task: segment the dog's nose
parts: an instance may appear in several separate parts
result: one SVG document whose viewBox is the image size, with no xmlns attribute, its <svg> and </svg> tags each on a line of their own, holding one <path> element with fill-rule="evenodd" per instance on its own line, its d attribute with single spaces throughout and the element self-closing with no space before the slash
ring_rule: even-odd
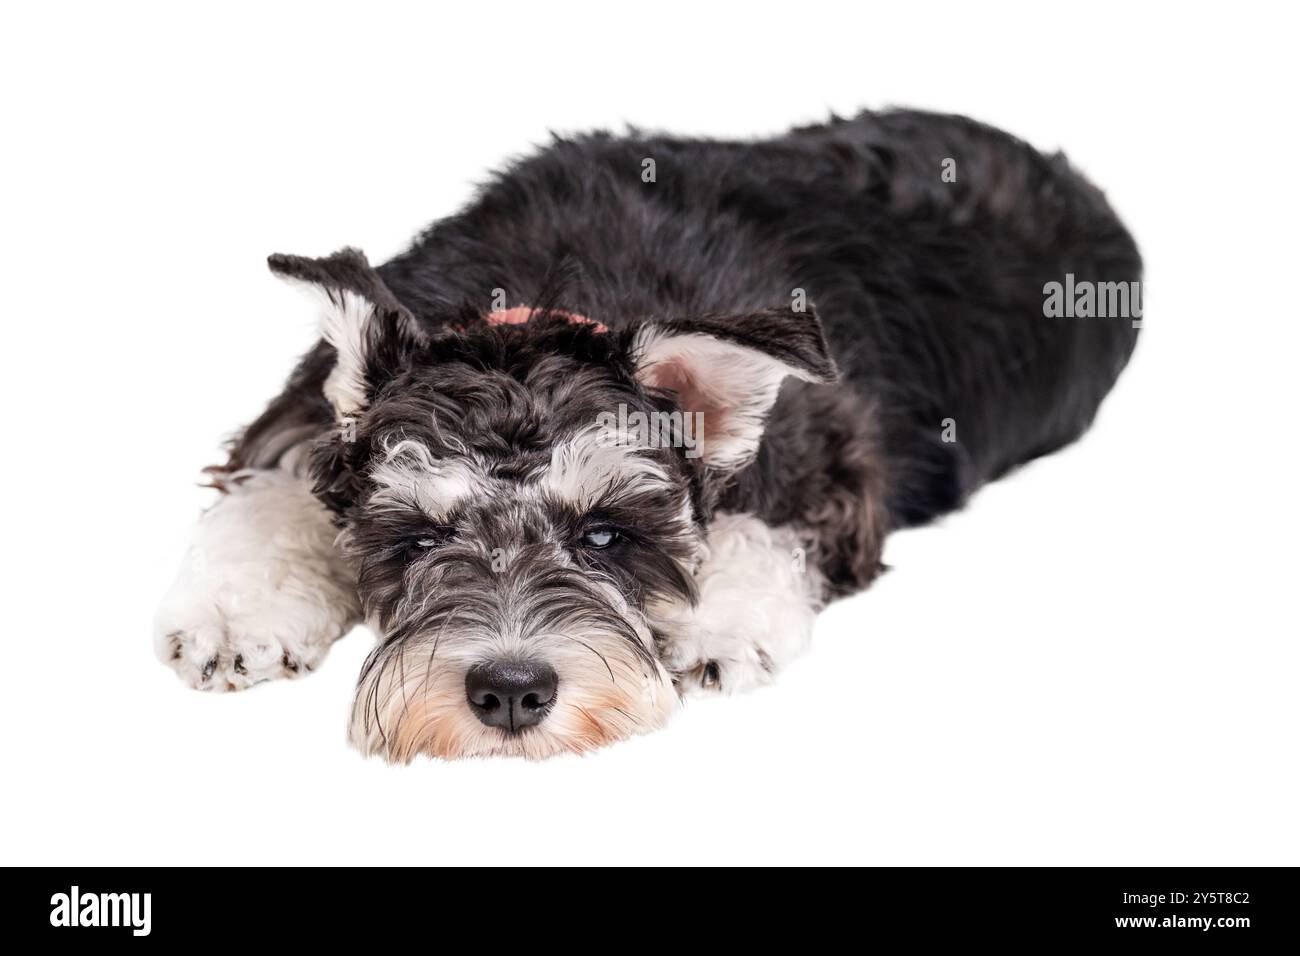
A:
<svg viewBox="0 0 1300 956">
<path fill-rule="evenodd" d="M 466 692 L 470 708 L 482 723 L 513 733 L 542 722 L 554 702 L 558 678 L 553 668 L 541 661 L 491 661 L 474 665 L 466 675 Z"/>
</svg>

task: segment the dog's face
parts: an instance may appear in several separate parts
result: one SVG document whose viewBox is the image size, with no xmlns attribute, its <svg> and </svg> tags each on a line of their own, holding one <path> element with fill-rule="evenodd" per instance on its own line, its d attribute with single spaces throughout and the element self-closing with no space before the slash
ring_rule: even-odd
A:
<svg viewBox="0 0 1300 956">
<path fill-rule="evenodd" d="M 494 754 L 541 756 L 590 748 L 662 725 L 677 706 L 677 693 L 656 652 L 670 610 L 691 605 L 712 500 L 723 483 L 755 454 L 764 418 L 786 374 L 821 380 L 834 375 L 817 322 L 810 313 L 773 312 L 732 318 L 646 322 L 614 331 L 563 313 L 540 312 L 520 324 L 496 325 L 472 311 L 431 336 L 391 295 L 358 253 L 344 252 L 323 261 L 273 256 L 272 268 L 318 291 L 325 309 L 324 334 L 339 356 L 324 390 L 339 419 L 337 431 L 319 443 L 312 458 L 318 496 L 338 514 L 368 620 L 381 636 L 360 677 L 351 726 L 352 739 L 364 750 L 404 761 L 419 753 L 448 757 Z"/>
<path fill-rule="evenodd" d="M 357 422 L 357 446 L 364 446 L 364 459 L 349 462 L 362 481 L 347 515 L 347 546 L 355 558 L 364 606 L 384 639 L 363 673 L 352 732 L 367 745 L 402 759 L 420 750 L 446 756 L 503 752 L 534 755 L 585 749 L 663 722 L 676 704 L 671 682 L 657 661 L 649 609 L 656 602 L 689 601 L 702 536 L 688 463 L 670 447 L 637 449 L 597 423 L 604 411 L 618 407 L 657 410 L 616 359 L 588 329 L 572 329 L 564 319 L 537 317 L 526 327 L 482 328 L 448 339 L 421 353 L 379 392 Z M 593 352 L 580 359 L 570 349 Z"/>
</svg>

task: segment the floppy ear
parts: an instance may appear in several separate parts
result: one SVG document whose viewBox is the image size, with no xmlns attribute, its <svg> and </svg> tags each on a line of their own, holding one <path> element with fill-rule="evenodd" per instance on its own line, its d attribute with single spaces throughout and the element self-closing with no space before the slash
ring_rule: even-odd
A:
<svg viewBox="0 0 1300 956">
<path fill-rule="evenodd" d="M 781 383 L 788 375 L 811 382 L 832 383 L 839 377 L 815 311 L 795 312 L 784 308 L 727 316 L 716 316 L 651 323 L 642 329 L 633 348 L 637 379 L 650 388 L 671 392 L 681 411 L 702 414 L 702 461 L 718 473 L 732 471 L 749 462 L 756 454 L 767 414 L 775 402 Z"/>
<path fill-rule="evenodd" d="M 309 293 L 322 306 L 321 335 L 337 352 L 337 362 L 322 388 L 339 418 L 355 414 L 368 404 L 370 390 L 375 384 L 368 375 L 379 342 L 390 339 L 416 344 L 423 338 L 413 314 L 398 301 L 360 251 L 346 247 L 328 257 L 317 259 L 277 254 L 268 257 L 268 265 L 272 272 Z"/>
</svg>

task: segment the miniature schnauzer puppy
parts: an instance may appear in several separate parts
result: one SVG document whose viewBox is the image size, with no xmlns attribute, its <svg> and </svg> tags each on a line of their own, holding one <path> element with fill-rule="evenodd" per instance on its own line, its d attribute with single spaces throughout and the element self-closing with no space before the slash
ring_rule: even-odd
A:
<svg viewBox="0 0 1300 956">
<path fill-rule="evenodd" d="M 430 227 L 407 252 L 376 268 L 354 249 L 319 259 L 272 255 L 270 270 L 311 294 L 321 309 L 321 337 L 264 413 L 233 441 L 226 463 L 208 470 L 221 497 L 201 518 L 194 544 L 156 620 L 156 651 L 190 686 L 226 691 L 313 671 L 334 641 L 363 619 L 380 636 L 359 677 L 349 728 L 355 746 L 388 759 L 578 753 L 663 725 L 689 692 L 735 693 L 767 682 L 807 645 L 816 615 L 827 601 L 864 589 L 880 571 L 884 536 L 959 508 L 977 486 L 1079 437 L 1130 357 L 1140 323 L 1100 308 L 1052 309 L 1049 289 L 1126 289 L 1140 279 L 1140 254 L 1102 195 L 1059 155 L 1045 157 L 1014 137 L 964 118 L 900 111 L 833 121 L 755 143 L 598 134 L 559 140 L 491 180 L 464 211 Z"/>
</svg>

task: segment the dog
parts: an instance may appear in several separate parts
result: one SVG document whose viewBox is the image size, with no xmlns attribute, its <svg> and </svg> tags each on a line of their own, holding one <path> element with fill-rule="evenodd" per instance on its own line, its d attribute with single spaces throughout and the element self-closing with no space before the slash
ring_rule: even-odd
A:
<svg viewBox="0 0 1300 956">
<path fill-rule="evenodd" d="M 1080 437 L 1130 357 L 1141 323 L 1122 316 L 1047 308 L 1050 288 L 1139 283 L 1140 252 L 1106 199 L 1059 154 L 1047 157 L 1011 135 L 962 117 L 901 110 L 832 119 L 763 141 L 731 142 L 640 134 L 560 137 L 489 181 L 463 211 L 433 225 L 405 252 L 377 268 L 351 248 L 323 258 L 271 255 L 269 269 L 315 298 L 322 334 L 263 414 L 231 441 L 227 462 L 207 470 L 220 498 L 201 518 L 192 548 L 156 619 L 156 652 L 190 686 L 228 691 L 312 672 L 335 640 L 363 620 L 380 636 L 359 677 L 348 730 L 355 747 L 388 759 L 579 753 L 662 726 L 690 693 L 735 693 L 766 683 L 807 646 L 818 611 L 829 601 L 864 590 L 881 571 L 885 536 L 959 508 L 980 485 Z"/>
</svg>

